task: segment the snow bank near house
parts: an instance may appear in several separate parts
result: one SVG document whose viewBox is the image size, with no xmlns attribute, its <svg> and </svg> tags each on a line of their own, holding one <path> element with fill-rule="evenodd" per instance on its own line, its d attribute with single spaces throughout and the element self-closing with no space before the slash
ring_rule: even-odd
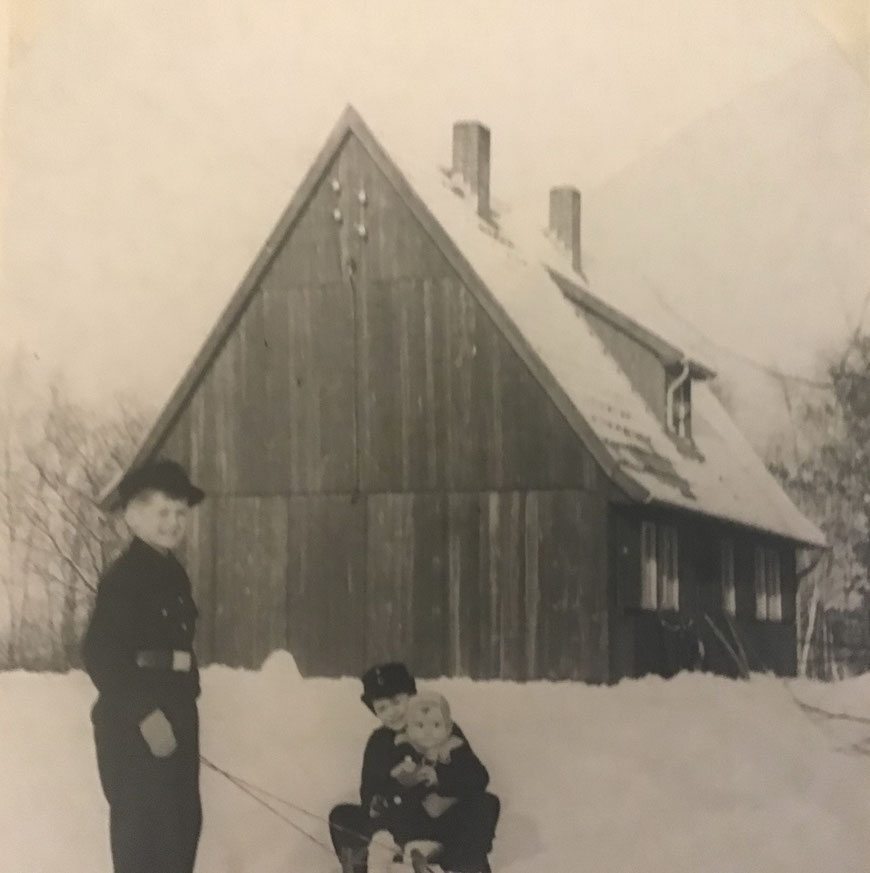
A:
<svg viewBox="0 0 870 873">
<path fill-rule="evenodd" d="M 870 735 L 870 725 L 844 720 L 819 720 L 799 710 L 792 695 L 825 709 L 870 718 L 870 676 L 830 686 L 757 677 L 747 684 L 688 673 L 667 681 L 652 677 L 607 688 L 564 683 L 480 683 L 459 679 L 421 683 L 447 694 L 458 721 L 491 771 L 492 787 L 503 799 L 503 815 L 492 860 L 495 869 L 512 873 L 585 870 L 633 873 L 739 873 L 752 870 L 793 873 L 860 873 L 870 857 L 870 759 L 847 751 L 854 742 Z M 258 672 L 212 667 L 203 672 L 202 751 L 209 760 L 297 806 L 272 804 L 311 836 L 305 837 L 211 770 L 203 769 L 204 829 L 198 867 L 204 873 L 325 873 L 336 866 L 319 842 L 329 843 L 324 817 L 333 803 L 354 799 L 362 747 L 375 722 L 359 702 L 358 681 L 301 678 L 290 655 L 276 652 Z M 0 763 L 4 788 L 0 795 L 0 870 L 10 873 L 91 873 L 109 870 L 105 807 L 97 779 L 89 720 L 93 690 L 84 674 L 42 675 L 19 673 L 0 674 Z"/>
</svg>

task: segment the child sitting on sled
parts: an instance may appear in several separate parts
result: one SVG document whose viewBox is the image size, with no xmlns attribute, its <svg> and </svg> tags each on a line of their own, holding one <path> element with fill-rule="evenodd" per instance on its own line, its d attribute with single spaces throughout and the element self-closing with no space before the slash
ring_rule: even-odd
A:
<svg viewBox="0 0 870 873">
<path fill-rule="evenodd" d="M 390 873 L 393 858 L 400 846 L 405 863 L 437 860 L 445 869 L 476 873 L 489 870 L 486 856 L 490 846 L 495 822 L 493 804 L 497 799 L 485 792 L 489 774 L 460 731 L 454 726 L 446 698 L 434 692 L 425 691 L 411 698 L 407 704 L 405 729 L 396 736 L 395 743 L 404 756 L 390 771 L 391 778 L 400 786 L 393 798 L 388 798 L 369 852 L 369 873 Z"/>
<path fill-rule="evenodd" d="M 491 848 L 500 807 L 498 798 L 486 792 L 486 771 L 478 775 L 479 790 L 473 793 L 456 792 L 456 803 L 435 797 L 449 797 L 444 786 L 424 785 L 431 776 L 422 761 L 423 754 L 408 742 L 405 733 L 408 701 L 416 694 L 416 683 L 403 664 L 391 663 L 374 666 L 363 676 L 363 702 L 381 720 L 381 725 L 371 734 L 364 753 L 360 791 L 361 805 L 341 804 L 332 810 L 329 820 L 333 844 L 346 872 L 365 871 L 368 846 L 375 831 L 386 831 L 390 837 L 378 836 L 377 847 L 390 849 L 390 860 L 397 849 L 391 827 L 403 838 L 429 839 L 443 846 L 440 858 L 446 869 L 471 873 L 488 873 L 487 855 Z M 419 781 L 411 775 L 407 758 L 418 763 L 424 775 Z M 449 733 L 467 744 L 461 729 L 454 723 Z M 395 808 L 407 803 L 407 809 L 396 815 Z M 440 806 L 445 807 L 441 815 L 429 815 Z M 437 779 L 439 767 L 429 764 Z M 418 829 L 414 822 L 421 822 L 424 827 Z M 448 767 L 447 788 L 451 781 Z"/>
</svg>

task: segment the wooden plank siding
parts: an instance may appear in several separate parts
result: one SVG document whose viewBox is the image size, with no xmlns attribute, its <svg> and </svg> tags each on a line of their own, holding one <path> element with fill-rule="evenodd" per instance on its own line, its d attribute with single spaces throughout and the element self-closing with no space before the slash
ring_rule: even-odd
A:
<svg viewBox="0 0 870 873">
<path fill-rule="evenodd" d="M 201 593 L 203 656 L 232 665 L 256 666 L 272 647 L 289 647 L 304 675 L 355 675 L 374 661 L 401 657 L 422 677 L 448 674 L 519 679 L 541 676 L 601 681 L 607 678 L 606 516 L 607 480 L 565 418 L 479 301 L 461 281 L 354 135 L 348 137 L 268 267 L 158 450 L 181 458 L 210 496 L 191 550 L 193 567 L 214 577 Z"/>
<path fill-rule="evenodd" d="M 518 680 L 540 676 L 601 681 L 607 678 L 606 560 L 599 531 L 606 514 L 598 494 L 584 491 L 516 492 L 453 493 L 447 500 L 440 494 L 381 494 L 368 497 L 366 662 L 404 657 L 420 676 L 457 675 Z M 558 602 L 549 600 L 557 592 Z"/>
<path fill-rule="evenodd" d="M 205 501 L 190 513 L 187 534 L 182 554 L 183 560 L 191 582 L 193 596 L 198 610 L 195 644 L 197 656 L 201 663 L 208 663 L 216 659 L 216 647 L 215 608 L 217 600 L 215 585 L 214 547 L 216 538 L 214 501 Z"/>
<path fill-rule="evenodd" d="M 307 495 L 290 497 L 288 501 L 288 527 L 286 561 L 287 607 L 287 646 L 294 655 L 299 669 L 305 675 L 337 676 L 358 674 L 365 659 L 365 628 L 362 619 L 366 609 L 366 581 L 365 504 L 349 495 Z"/>
<path fill-rule="evenodd" d="M 250 300 L 158 452 L 181 452 L 195 477 L 209 493 L 267 496 L 276 494 L 429 491 L 585 487 L 589 477 L 589 455 L 570 426 L 469 290 L 452 274 L 444 260 L 354 138 L 350 137 Z M 370 236 L 362 240 L 345 228 L 357 211 L 370 223 Z M 351 170 L 367 179 L 367 207 L 358 206 Z M 341 276 L 342 249 L 359 265 L 356 274 Z M 339 225 L 332 216 L 338 202 L 347 218 Z M 340 179 L 340 193 L 332 191 L 331 179 Z"/>
<path fill-rule="evenodd" d="M 436 676 L 446 674 L 449 625 L 446 578 L 447 552 L 445 499 L 442 495 L 420 494 L 379 494 L 368 497 L 367 557 L 366 663 L 388 660 L 410 660 L 419 676 Z"/>
<path fill-rule="evenodd" d="M 796 594 L 795 549 L 787 541 L 731 524 L 681 513 L 611 507 L 610 536 L 611 576 L 610 622 L 611 630 L 611 673 L 614 678 L 655 672 L 668 674 L 675 654 L 677 626 L 685 639 L 694 634 L 700 637 L 704 650 L 703 666 L 710 671 L 734 676 L 738 671 L 732 656 L 708 624 L 707 615 L 735 648 L 731 623 L 753 670 L 772 670 L 780 675 L 794 675 L 796 668 L 796 643 L 795 620 Z M 640 525 L 642 517 L 678 525 L 680 590 L 678 614 L 640 609 Z M 754 550 L 757 545 L 778 549 L 781 565 L 782 621 L 757 620 L 755 616 Z M 721 582 L 719 542 L 724 535 L 734 540 L 736 615 L 730 623 L 724 614 Z"/>
<path fill-rule="evenodd" d="M 465 287 L 453 278 L 436 283 L 426 280 L 373 283 L 360 291 L 358 315 L 361 327 L 360 370 L 360 487 L 362 491 L 441 490 L 451 492 L 487 489 L 582 487 L 588 478 L 588 461 L 581 443 L 518 357 Z"/>
<path fill-rule="evenodd" d="M 539 641 L 537 655 L 539 663 L 537 674 L 549 678 L 574 678 L 601 682 L 608 677 L 607 651 L 609 647 L 606 534 L 607 514 L 606 505 L 595 492 L 554 491 L 538 494 L 538 563 L 536 576 L 540 583 L 537 636 Z"/>
<path fill-rule="evenodd" d="M 275 497 L 249 497 L 245 498 L 213 498 L 214 528 L 214 650 L 219 660 L 232 666 L 259 666 L 272 650 L 286 647 L 288 606 L 286 576 L 288 528 L 287 502 Z"/>
</svg>

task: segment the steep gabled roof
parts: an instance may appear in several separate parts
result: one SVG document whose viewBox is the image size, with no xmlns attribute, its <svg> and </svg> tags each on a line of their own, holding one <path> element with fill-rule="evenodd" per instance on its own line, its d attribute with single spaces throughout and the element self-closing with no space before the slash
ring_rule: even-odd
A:
<svg viewBox="0 0 870 873">
<path fill-rule="evenodd" d="M 796 509 L 741 435 L 705 383 L 693 385 L 693 435 L 699 454 L 682 453 L 616 362 L 583 314 L 587 311 L 610 322 L 649 348 L 667 365 L 686 360 L 677 346 L 649 331 L 595 297 L 560 248 L 542 232 L 522 226 L 507 216 L 487 222 L 479 217 L 449 174 L 437 169 L 401 164 L 386 152 L 353 107 L 347 107 L 256 260 L 135 456 L 134 465 L 152 456 L 240 316 L 259 279 L 298 220 L 328 165 L 349 135 L 356 136 L 469 289 L 491 317 L 606 472 L 631 500 L 658 502 L 764 530 L 807 545 L 824 546 L 823 534 Z M 706 377 L 713 373 L 698 362 L 689 362 L 694 376 Z M 104 506 L 116 502 L 115 482 L 103 497 Z"/>
</svg>

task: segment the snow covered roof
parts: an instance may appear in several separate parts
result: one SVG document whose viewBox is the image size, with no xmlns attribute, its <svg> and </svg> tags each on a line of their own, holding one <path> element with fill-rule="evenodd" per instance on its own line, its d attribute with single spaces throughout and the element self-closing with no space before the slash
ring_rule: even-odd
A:
<svg viewBox="0 0 870 873">
<path fill-rule="evenodd" d="M 697 379 L 692 386 L 692 431 L 698 454 L 681 451 L 612 356 L 585 316 L 587 309 L 622 326 L 631 319 L 597 299 L 582 275 L 574 271 L 568 254 L 548 233 L 522 224 L 521 216 L 507 215 L 490 223 L 476 214 L 474 200 L 462 195 L 456 181 L 443 171 L 404 165 L 390 153 L 416 192 L 488 290 L 586 422 L 613 461 L 609 471 L 640 486 L 630 490 L 635 496 L 767 531 L 810 545 L 824 546 L 824 534 L 800 512 L 771 475 L 705 382 Z M 642 325 L 633 325 L 661 348 L 670 350 L 675 362 L 686 357 L 671 342 L 646 330 Z M 558 280 L 563 277 L 587 297 L 582 302 L 569 298 Z M 703 364 L 691 361 L 693 372 L 703 377 L 713 375 Z"/>
<path fill-rule="evenodd" d="M 506 214 L 487 221 L 477 214 L 475 201 L 449 173 L 436 167 L 421 166 L 384 148 L 352 107 L 348 107 L 230 304 L 139 451 L 134 463 L 147 458 L 170 426 L 265 269 L 296 220 L 323 171 L 349 132 L 357 136 L 473 293 L 495 321 L 607 473 L 632 499 L 682 508 L 770 532 L 807 545 L 824 546 L 822 532 L 800 513 L 748 444 L 706 384 L 698 379 L 692 386 L 692 431 L 697 454 L 681 451 L 588 322 L 586 312 L 593 312 L 653 348 L 662 360 L 676 363 L 685 358 L 679 347 L 602 302 L 588 287 L 584 276 L 574 271 L 568 254 L 547 233 L 523 223 L 521 217 Z M 702 363 L 691 361 L 693 376 L 713 375 Z M 111 504 L 115 488 L 111 485 L 102 502 Z"/>
</svg>

